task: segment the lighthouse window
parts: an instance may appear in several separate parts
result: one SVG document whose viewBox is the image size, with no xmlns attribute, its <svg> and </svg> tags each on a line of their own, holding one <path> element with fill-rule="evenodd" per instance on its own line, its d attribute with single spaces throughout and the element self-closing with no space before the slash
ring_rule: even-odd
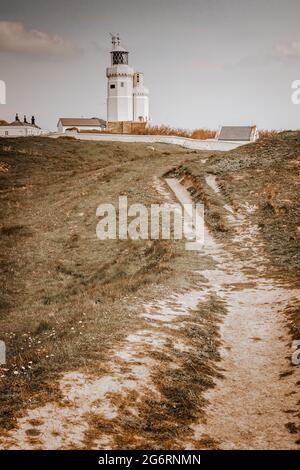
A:
<svg viewBox="0 0 300 470">
<path fill-rule="evenodd" d="M 120 85 L 122 87 L 124 87 L 124 82 L 121 82 Z"/>
<path fill-rule="evenodd" d="M 112 54 L 113 59 L 112 62 L 113 65 L 124 64 L 128 64 L 128 52 L 124 51 L 113 51 Z"/>
<path fill-rule="evenodd" d="M 110 89 L 115 89 L 115 84 L 111 84 L 110 87 Z"/>
</svg>

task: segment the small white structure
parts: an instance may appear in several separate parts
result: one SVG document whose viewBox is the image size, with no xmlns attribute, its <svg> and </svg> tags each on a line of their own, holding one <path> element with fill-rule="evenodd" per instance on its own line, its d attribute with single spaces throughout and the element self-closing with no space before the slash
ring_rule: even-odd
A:
<svg viewBox="0 0 300 470">
<path fill-rule="evenodd" d="M 259 134 L 256 125 L 252 126 L 221 126 L 218 130 L 215 137 L 216 140 L 223 141 L 255 142 L 259 138 Z"/>
<path fill-rule="evenodd" d="M 149 93 L 148 89 L 144 85 L 144 74 L 137 71 L 134 75 L 133 82 L 134 86 L 133 91 L 133 120 L 136 122 L 147 122 L 150 120 L 149 111 Z"/>
<path fill-rule="evenodd" d="M 133 121 L 145 122 L 149 121 L 149 93 L 147 88 L 143 84 L 143 74 L 134 71 L 128 64 L 128 51 L 120 46 L 120 40 L 118 35 L 112 37 L 111 66 L 107 68 L 106 75 L 108 79 L 107 90 L 107 122 Z"/>
<path fill-rule="evenodd" d="M 104 120 L 97 118 L 60 118 L 58 122 L 57 127 L 59 133 L 64 133 L 68 130 L 72 130 L 80 132 L 81 131 L 102 131 L 106 129 L 106 123 Z"/>
<path fill-rule="evenodd" d="M 17 113 L 15 120 L 11 123 L 4 123 L 0 124 L 0 137 L 16 137 L 37 136 L 41 136 L 42 132 L 41 128 L 36 125 L 34 115 L 31 119 L 31 123 L 27 122 L 26 115 L 22 123 L 19 118 Z"/>
</svg>

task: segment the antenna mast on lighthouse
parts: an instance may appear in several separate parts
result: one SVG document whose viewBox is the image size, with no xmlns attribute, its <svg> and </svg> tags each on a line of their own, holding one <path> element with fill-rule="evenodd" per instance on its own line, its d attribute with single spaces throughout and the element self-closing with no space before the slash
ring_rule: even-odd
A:
<svg viewBox="0 0 300 470">
<path fill-rule="evenodd" d="M 120 38 L 119 33 L 113 34 L 114 33 L 110 33 L 111 38 L 112 42 L 112 44 L 114 47 L 114 48 L 118 46 L 120 46 Z"/>
</svg>

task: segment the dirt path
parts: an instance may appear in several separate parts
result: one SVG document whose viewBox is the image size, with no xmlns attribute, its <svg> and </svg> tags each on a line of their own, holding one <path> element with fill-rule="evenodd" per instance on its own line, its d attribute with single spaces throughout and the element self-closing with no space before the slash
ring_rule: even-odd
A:
<svg viewBox="0 0 300 470">
<path fill-rule="evenodd" d="M 297 448 L 294 435 L 289 432 L 287 423 L 292 421 L 297 412 L 296 404 L 300 397 L 295 392 L 295 382 L 300 379 L 300 369 L 290 367 L 290 339 L 280 312 L 290 298 L 298 294 L 262 276 L 263 259 L 258 258 L 259 247 L 255 245 L 255 230 L 239 219 L 236 241 L 245 249 L 254 246 L 254 258 L 246 263 L 235 258 L 206 231 L 202 255 L 213 259 L 213 268 L 210 262 L 200 270 L 197 288 L 181 292 L 157 292 L 158 301 L 143 305 L 136 305 L 145 321 L 145 328 L 130 335 L 111 354 L 109 372 L 95 377 L 82 370 L 67 373 L 61 378 L 60 386 L 63 398 L 60 403 L 50 403 L 42 407 L 29 410 L 19 421 L 17 430 L 11 431 L 0 438 L 1 448 L 49 449 L 68 448 L 162 448 L 199 448 L 204 441 L 214 447 L 225 448 L 259 448 L 288 449 Z M 201 406 L 208 404 L 205 417 L 200 413 L 198 405 L 194 405 L 191 422 L 183 414 L 175 392 L 167 402 L 162 393 L 168 383 L 168 394 L 175 386 L 187 389 L 187 367 L 201 346 L 190 338 L 190 331 L 199 327 L 194 312 L 198 305 L 204 304 L 211 298 L 223 300 L 227 313 L 221 325 L 221 360 L 217 367 L 224 377 L 215 378 L 215 388 L 206 392 L 203 400 L 200 387 L 192 389 L 195 401 L 199 401 Z M 176 181 L 169 182 L 180 203 L 190 202 L 188 192 Z M 167 190 L 156 180 L 156 189 L 169 200 Z M 179 408 L 178 414 L 168 408 L 170 403 Z M 164 375 L 164 383 L 157 378 L 159 374 Z M 199 324 L 205 330 L 210 323 Z"/>
<path fill-rule="evenodd" d="M 222 379 L 217 379 L 215 388 L 205 395 L 210 404 L 207 410 L 206 423 L 194 427 L 196 435 L 207 433 L 217 441 L 220 448 L 227 449 L 293 449 L 300 448 L 293 433 L 289 433 L 288 429 L 295 418 L 298 422 L 298 398 L 296 383 L 300 377 L 300 370 L 291 365 L 291 340 L 282 312 L 290 299 L 299 295 L 299 291 L 292 290 L 263 276 L 264 260 L 260 253 L 261 243 L 257 237 L 258 228 L 247 225 L 245 218 L 240 216 L 235 222 L 237 227 L 235 241 L 241 247 L 240 251 L 252 249 L 252 256 L 247 261 L 239 262 L 231 258 L 210 236 L 206 230 L 206 246 L 210 246 L 212 256 L 218 261 L 218 270 L 202 272 L 213 287 L 226 300 L 227 314 L 220 328 L 222 340 L 221 354 L 222 358 L 220 365 L 224 375 Z M 207 178 L 207 184 L 218 194 L 219 189 L 212 175 Z M 228 212 L 228 220 L 233 220 L 231 207 L 225 207 Z M 246 207 L 246 213 L 256 209 L 252 207 Z"/>
</svg>

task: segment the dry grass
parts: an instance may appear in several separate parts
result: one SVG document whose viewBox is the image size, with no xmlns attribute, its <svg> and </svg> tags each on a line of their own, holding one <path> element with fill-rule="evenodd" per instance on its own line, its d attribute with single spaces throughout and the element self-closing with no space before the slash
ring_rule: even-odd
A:
<svg viewBox="0 0 300 470">
<path fill-rule="evenodd" d="M 182 249 L 181 242 L 155 241 L 114 241 L 100 242 L 95 236 L 97 206 L 102 202 L 116 203 L 119 195 L 128 195 L 129 203 L 140 202 L 149 205 L 162 200 L 153 187 L 153 175 L 166 174 L 172 166 L 176 176 L 185 176 L 185 182 L 193 197 L 205 201 L 207 222 L 218 236 L 229 237 L 231 228 L 227 224 L 224 204 L 229 203 L 236 209 L 246 202 L 259 208 L 250 214 L 253 224 L 260 224 L 270 259 L 283 276 L 296 273 L 299 268 L 299 239 L 296 228 L 300 226 L 298 203 L 300 139 L 298 133 L 288 133 L 245 146 L 228 153 L 193 152 L 165 144 L 155 144 L 154 149 L 146 144 L 126 144 L 78 141 L 71 138 L 51 139 L 44 138 L 4 139 L 0 141 L 0 167 L 5 168 L 0 174 L 0 197 L 2 216 L 0 247 L 1 282 L 0 323 L 1 338 L 7 343 L 8 365 L 1 371 L 0 400 L 1 424 L 3 428 L 13 427 L 21 410 L 59 397 L 57 382 L 60 373 L 75 367 L 83 367 L 90 371 L 97 367 L 97 373 L 109 370 L 109 352 L 129 334 L 144 326 L 139 315 L 139 303 L 161 296 L 162 288 L 190 286 L 189 272 L 193 269 L 196 257 Z M 161 365 L 152 378 L 160 393 L 159 397 L 149 394 L 137 405 L 135 392 L 126 397 L 126 403 L 119 395 L 115 397 L 119 408 L 129 409 L 132 402 L 139 408 L 138 416 L 122 413 L 114 420 L 107 421 L 100 416 L 86 416 L 91 426 L 86 438 L 87 445 L 104 430 L 113 432 L 116 437 L 115 446 L 121 448 L 181 448 L 175 439 L 179 435 L 189 436 L 191 426 L 203 410 L 202 392 L 212 385 L 212 378 L 218 374 L 217 368 L 219 339 L 217 325 L 225 311 L 221 300 L 214 295 L 183 320 L 162 353 L 148 351 Z M 221 194 L 216 194 L 205 182 L 206 174 L 215 174 L 222 189 Z M 179 338 L 193 345 L 192 352 L 181 352 L 173 346 Z M 199 446 L 218 447 L 208 435 Z M 289 314 L 294 326 L 299 315 L 296 306 Z M 197 270 L 202 261 L 197 258 Z"/>
<path fill-rule="evenodd" d="M 153 186 L 153 174 L 162 174 L 171 166 L 196 155 L 177 146 L 155 145 L 155 152 L 145 144 L 130 144 L 82 142 L 73 139 L 22 138 L 18 139 L 1 139 L 0 148 L 1 166 L 7 170 L 0 173 L 1 227 L 0 249 L 1 281 L 0 322 L 1 338 L 7 345 L 8 363 L 2 370 L 0 407 L 2 428 L 12 427 L 20 410 L 58 397 L 57 381 L 58 373 L 78 366 L 91 367 L 104 363 L 111 348 L 129 332 L 139 328 L 139 316 L 133 306 L 147 296 L 157 295 L 154 286 L 183 285 L 189 280 L 187 274 L 192 261 L 180 244 L 166 241 L 126 241 L 110 240 L 102 242 L 97 239 L 95 232 L 97 221 L 95 214 L 97 206 L 103 202 L 117 203 L 119 195 L 128 195 L 129 203 L 138 202 L 149 204 L 163 201 Z"/>
<path fill-rule="evenodd" d="M 207 436 L 206 442 L 193 442 L 192 424 L 199 422 L 199 417 L 203 417 L 206 403 L 202 393 L 213 386 L 213 378 L 221 376 L 216 365 L 220 358 L 218 353 L 219 339 L 218 324 L 226 312 L 223 302 L 214 294 L 207 299 L 199 303 L 198 307 L 186 316 L 177 320 L 177 328 L 170 339 L 170 330 L 166 327 L 169 340 L 163 351 L 154 351 L 150 349 L 146 353 L 160 364 L 159 370 L 153 372 L 152 379 L 156 392 L 145 389 L 142 394 L 134 391 L 124 395 L 118 393 L 110 394 L 111 403 L 119 410 L 116 417 L 112 419 L 106 419 L 100 415 L 91 414 L 87 417 L 89 424 L 89 430 L 86 435 L 86 447 L 90 448 L 94 440 L 101 437 L 103 432 L 114 437 L 113 448 L 142 449 L 182 449 L 182 435 L 185 440 L 191 439 L 196 448 L 216 448 L 217 444 Z M 188 351 L 180 351 L 175 347 L 179 340 L 191 347 Z M 137 410 L 133 415 L 132 409 Z"/>
<path fill-rule="evenodd" d="M 274 130 L 265 130 L 261 129 L 263 130 L 259 130 L 259 135 L 260 139 L 264 139 L 264 140 L 268 139 L 272 139 L 276 137 L 281 131 L 273 129 Z"/>
<path fill-rule="evenodd" d="M 263 277 L 273 277 L 287 288 L 299 288 L 300 260 L 300 209 L 299 205 L 300 195 L 300 131 L 289 131 L 281 133 L 270 133 L 253 144 L 246 145 L 229 152 L 212 156 L 205 161 L 197 159 L 191 162 L 179 166 L 172 170 L 171 174 L 181 179 L 195 200 L 205 201 L 206 221 L 217 237 L 221 237 L 232 257 L 237 254 L 240 260 L 244 257 L 255 262 L 260 262 Z M 284 310 L 292 338 L 298 340 L 300 336 L 300 306 L 299 299 L 293 299 Z M 233 237 L 238 234 L 240 223 L 246 228 L 250 221 L 250 227 L 255 227 L 257 231 L 256 235 L 249 234 L 250 241 L 244 250 L 243 239 L 234 243 Z M 214 175 L 221 192 L 215 193 L 205 181 L 207 175 Z M 224 204 L 230 205 L 233 210 L 235 219 L 230 221 Z M 291 433 L 300 432 L 294 423 L 288 423 L 287 426 Z M 259 260 L 259 256 L 254 249 L 258 247 L 265 256 L 262 264 Z M 280 376 L 284 377 L 294 372 L 289 370 Z M 260 339 L 254 336 L 255 341 Z M 240 288 L 237 284 L 234 288 Z"/>
<path fill-rule="evenodd" d="M 267 257 L 275 269 L 282 277 L 286 272 L 293 276 L 299 275 L 300 267 L 300 212 L 299 208 L 300 190 L 299 182 L 300 132 L 292 131 L 277 134 L 267 139 L 261 139 L 255 143 L 243 146 L 229 152 L 213 156 L 203 163 L 196 159 L 186 165 L 182 165 L 172 170 L 175 175 L 184 176 L 188 188 L 194 198 L 205 202 L 206 220 L 217 236 L 230 236 L 230 227 L 226 220 L 228 213 L 224 208 L 224 204 L 229 204 L 239 212 L 245 203 L 256 208 L 251 214 L 247 214 L 253 225 L 257 225 L 264 240 Z M 219 186 L 222 190 L 218 195 L 205 183 L 205 175 L 215 175 Z"/>
<path fill-rule="evenodd" d="M 210 186 L 205 182 L 205 171 L 202 172 L 197 170 L 193 173 L 195 167 L 200 166 L 198 161 L 187 166 L 185 165 L 181 165 L 176 168 L 169 171 L 164 175 L 167 177 L 175 177 L 181 180 L 181 184 L 185 187 L 195 201 L 198 202 L 204 203 L 205 209 L 205 220 L 207 225 L 215 232 L 217 236 L 224 235 L 229 229 L 226 219 L 226 213 L 223 207 L 226 201 L 220 194 L 216 194 Z"/>
<path fill-rule="evenodd" d="M 203 139 L 203 140 L 207 139 L 211 139 L 215 137 L 216 133 L 216 131 L 215 130 L 203 129 L 197 129 L 193 131 L 192 130 L 190 137 L 193 139 Z"/>
<path fill-rule="evenodd" d="M 211 139 L 215 137 L 216 131 L 207 129 L 198 129 L 191 131 L 183 129 L 162 125 L 163 126 L 148 126 L 144 128 L 140 127 L 135 128 L 132 134 L 137 135 L 152 135 L 175 136 L 196 139 L 200 139 L 204 140 L 207 139 Z M 107 129 L 102 131 L 96 130 L 82 130 L 78 133 L 103 134 L 115 134 L 111 131 Z M 69 131 L 76 130 L 76 128 L 70 128 Z"/>
<path fill-rule="evenodd" d="M 169 126 L 150 126 L 137 132 L 137 134 L 148 135 L 157 135 L 174 136 L 190 138 L 197 139 L 207 139 L 214 138 L 216 131 L 204 129 L 197 129 L 193 131 L 185 130 L 186 129 L 173 128 Z"/>
<path fill-rule="evenodd" d="M 229 152 L 213 156 L 202 163 L 198 158 L 188 164 L 180 165 L 168 173 L 181 178 L 195 200 L 200 200 L 205 202 L 206 221 L 217 237 L 222 237 L 230 250 L 232 246 L 232 237 L 236 232 L 234 223 L 230 224 L 228 220 L 228 213 L 223 206 L 228 203 L 235 211 L 236 216 L 243 215 L 246 221 L 250 221 L 252 226 L 258 227 L 257 242 L 261 244 L 266 255 L 264 276 L 268 275 L 293 288 L 299 287 L 300 261 L 300 210 L 299 206 L 300 194 L 300 131 L 288 131 L 288 132 L 269 134 L 267 138 L 262 138 L 258 142 L 241 147 Z M 285 310 L 291 334 L 294 339 L 299 339 L 300 331 L 300 319 L 299 302 L 296 298 Z M 220 191 L 217 195 L 208 185 L 205 179 L 206 175 L 215 175 Z M 239 256 L 253 256 L 253 252 L 242 254 L 238 243 Z M 244 207 L 251 207 L 255 209 L 247 212 Z"/>
</svg>

